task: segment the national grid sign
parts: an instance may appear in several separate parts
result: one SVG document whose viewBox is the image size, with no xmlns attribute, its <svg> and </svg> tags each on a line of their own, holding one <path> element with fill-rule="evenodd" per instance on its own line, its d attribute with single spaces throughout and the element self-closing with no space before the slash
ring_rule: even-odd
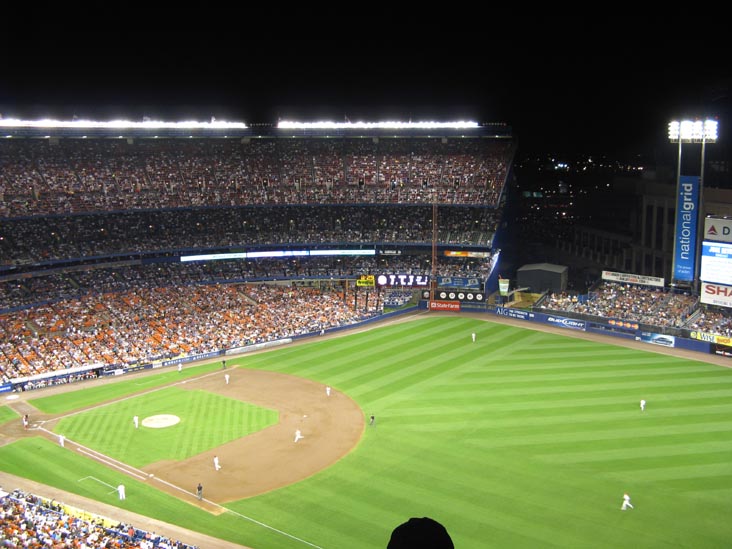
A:
<svg viewBox="0 0 732 549">
<path fill-rule="evenodd" d="M 680 176 L 677 200 L 676 226 L 674 248 L 674 271 L 673 278 L 682 281 L 694 281 L 696 242 L 699 196 L 699 176 Z"/>
</svg>

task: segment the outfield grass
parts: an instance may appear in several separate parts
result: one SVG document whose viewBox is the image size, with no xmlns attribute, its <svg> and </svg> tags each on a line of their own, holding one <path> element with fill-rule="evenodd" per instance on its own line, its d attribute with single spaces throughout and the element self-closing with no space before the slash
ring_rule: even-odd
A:
<svg viewBox="0 0 732 549">
<path fill-rule="evenodd" d="M 68 438 L 135 467 L 143 467 L 161 460 L 183 460 L 278 423 L 278 411 L 263 408 L 234 399 L 199 390 L 193 391 L 170 387 L 155 392 L 126 399 L 76 415 L 61 419 L 55 427 L 54 432 L 63 434 Z M 157 414 L 176 414 L 181 420 L 177 425 L 163 429 L 146 428 L 141 422 L 139 430 L 134 428 L 132 419 L 136 414 L 141 420 Z"/>
<path fill-rule="evenodd" d="M 131 378 L 115 383 L 100 385 L 91 385 L 75 391 L 29 400 L 32 405 L 42 412 L 53 414 L 64 413 L 126 396 L 166 385 L 176 381 L 183 380 L 201 375 L 222 368 L 218 362 L 195 366 L 187 366 L 180 372 L 173 368 L 155 375 L 137 376 L 133 374 Z"/>
<path fill-rule="evenodd" d="M 430 318 L 243 357 L 244 366 L 298 375 L 326 383 L 354 398 L 377 421 L 354 451 L 332 467 L 295 485 L 226 506 L 325 549 L 385 547 L 393 527 L 413 516 L 431 516 L 445 525 L 459 548 L 510 547 L 728 547 L 732 531 L 732 371 L 704 363 L 461 317 Z M 174 522 L 260 549 L 292 549 L 309 547 L 300 541 L 253 526 L 228 529 L 231 516 L 211 517 L 200 529 L 197 512 L 178 510 Z M 0 466 L 15 460 L 15 444 L 0 448 Z M 42 459 L 33 473 L 43 483 L 51 470 Z M 620 512 L 623 491 L 630 492 L 635 510 Z M 144 513 L 161 519 L 162 509 L 156 508 Z M 640 398 L 647 400 L 646 412 L 639 411 Z M 477 332 L 477 343 L 470 343 L 470 332 Z M 135 503 L 128 491 L 127 506 Z"/>
<path fill-rule="evenodd" d="M 6 406 L 0 406 L 0 425 L 8 422 L 18 418 L 20 416 L 14 411 Z"/>
</svg>

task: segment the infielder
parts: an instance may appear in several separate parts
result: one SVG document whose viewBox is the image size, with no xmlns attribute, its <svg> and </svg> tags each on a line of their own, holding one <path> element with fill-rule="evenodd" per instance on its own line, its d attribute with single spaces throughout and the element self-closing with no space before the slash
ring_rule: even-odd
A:
<svg viewBox="0 0 732 549">
<path fill-rule="evenodd" d="M 225 384 L 229 385 L 230 376 L 229 374 L 225 374 Z"/>
<path fill-rule="evenodd" d="M 139 418 L 136 414 L 133 418 L 133 421 L 135 429 L 138 429 L 139 427 Z"/>
<path fill-rule="evenodd" d="M 294 442 L 297 443 L 300 439 L 304 438 L 304 437 L 299 429 L 297 429 L 295 433 L 295 435 Z"/>
<path fill-rule="evenodd" d="M 61 434 L 60 436 L 59 434 L 59 443 L 61 447 L 65 447 L 65 436 Z"/>
<path fill-rule="evenodd" d="M 213 461 L 216 472 L 222 468 L 220 465 L 218 456 L 214 456 Z"/>
<path fill-rule="evenodd" d="M 119 499 L 122 500 L 126 500 L 125 487 L 123 484 L 120 484 L 117 488 L 117 490 L 119 494 Z"/>
<path fill-rule="evenodd" d="M 329 397 L 331 393 L 331 388 L 330 386 L 326 386 L 326 395 Z"/>
</svg>

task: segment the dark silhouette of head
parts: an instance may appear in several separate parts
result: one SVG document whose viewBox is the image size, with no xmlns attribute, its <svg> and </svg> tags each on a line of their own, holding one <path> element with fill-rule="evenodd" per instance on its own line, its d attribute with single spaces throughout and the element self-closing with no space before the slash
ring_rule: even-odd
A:
<svg viewBox="0 0 732 549">
<path fill-rule="evenodd" d="M 445 527 L 437 521 L 427 517 L 421 518 L 411 518 L 406 522 L 398 526 L 393 531 L 387 549 L 454 549 L 454 545 Z"/>
</svg>

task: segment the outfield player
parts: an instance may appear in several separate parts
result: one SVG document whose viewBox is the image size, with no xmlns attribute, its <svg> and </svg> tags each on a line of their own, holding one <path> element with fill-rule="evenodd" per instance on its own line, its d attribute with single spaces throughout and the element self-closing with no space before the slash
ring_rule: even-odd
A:
<svg viewBox="0 0 732 549">
<path fill-rule="evenodd" d="M 640 402 L 640 408 L 642 412 L 645 410 L 646 402 L 644 399 L 641 399 Z"/>
<path fill-rule="evenodd" d="M 628 493 L 626 491 L 623 496 L 623 502 L 621 508 L 623 511 L 629 508 L 633 509 L 634 507 L 630 502 L 630 497 Z"/>
<path fill-rule="evenodd" d="M 476 341 L 476 334 L 474 331 L 471 335 L 472 339 L 472 342 L 475 343 Z"/>
<path fill-rule="evenodd" d="M 60 434 L 59 437 L 59 443 L 61 447 L 65 447 L 65 436 L 62 434 Z"/>
<path fill-rule="evenodd" d="M 179 363 L 178 366 L 178 371 L 179 373 L 182 372 L 182 363 Z"/>
<path fill-rule="evenodd" d="M 218 456 L 214 456 L 213 461 L 216 472 L 222 468 L 220 465 Z"/>
<path fill-rule="evenodd" d="M 133 422 L 135 429 L 138 429 L 139 427 L 139 418 L 136 414 L 133 418 Z"/>
</svg>

